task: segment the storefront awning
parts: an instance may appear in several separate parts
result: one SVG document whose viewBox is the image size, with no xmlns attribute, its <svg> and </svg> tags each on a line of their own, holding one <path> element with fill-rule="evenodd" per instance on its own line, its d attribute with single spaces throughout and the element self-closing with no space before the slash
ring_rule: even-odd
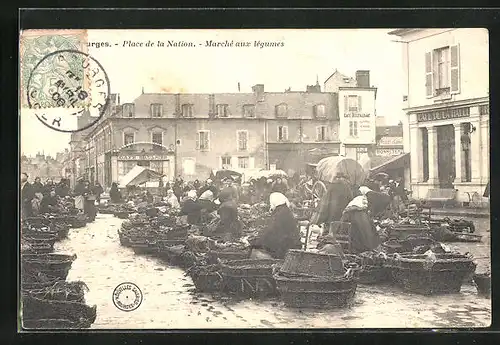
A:
<svg viewBox="0 0 500 345">
<path fill-rule="evenodd" d="M 136 166 L 131 170 L 121 179 L 119 183 L 119 187 L 122 188 L 129 186 L 135 185 L 139 185 L 152 180 L 158 180 L 162 175 L 150 169 L 140 166 Z"/>
<path fill-rule="evenodd" d="M 376 174 L 380 172 L 384 172 L 390 170 L 399 169 L 403 169 L 409 166 L 410 162 L 410 153 L 406 153 L 401 155 L 394 157 L 375 167 L 370 169 L 370 173 L 371 175 Z"/>
</svg>

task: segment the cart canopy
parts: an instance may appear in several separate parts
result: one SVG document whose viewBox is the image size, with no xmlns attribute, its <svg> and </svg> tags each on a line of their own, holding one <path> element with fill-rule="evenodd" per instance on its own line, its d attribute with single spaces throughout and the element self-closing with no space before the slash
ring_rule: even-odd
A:
<svg viewBox="0 0 500 345">
<path fill-rule="evenodd" d="M 333 156 L 322 159 L 318 164 L 316 168 L 318 175 L 319 180 L 330 183 L 333 182 L 337 174 L 341 173 L 346 176 L 352 185 L 361 185 L 367 177 L 367 173 L 363 168 L 356 160 L 340 156 Z"/>
<path fill-rule="evenodd" d="M 131 170 L 124 176 L 123 176 L 119 182 L 119 187 L 124 188 L 128 186 L 136 185 L 140 185 L 142 184 L 156 179 L 157 180 L 163 176 L 163 175 L 152 170 L 141 166 L 136 166 Z"/>
</svg>

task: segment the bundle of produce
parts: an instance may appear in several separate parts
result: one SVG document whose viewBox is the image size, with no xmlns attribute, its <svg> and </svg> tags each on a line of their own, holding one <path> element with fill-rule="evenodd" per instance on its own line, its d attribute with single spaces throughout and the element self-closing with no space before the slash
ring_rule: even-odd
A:
<svg viewBox="0 0 500 345">
<path fill-rule="evenodd" d="M 23 295 L 27 295 L 41 299 L 55 300 L 62 301 L 70 301 L 74 302 L 85 303 L 85 293 L 89 290 L 87 286 L 84 282 L 80 281 L 70 282 L 62 281 L 58 281 L 51 286 L 36 289 L 28 290 L 23 290 Z"/>
<path fill-rule="evenodd" d="M 22 297 L 22 305 L 23 325 L 26 327 L 33 327 L 34 325 L 38 325 L 42 328 L 50 328 L 54 320 L 64 320 L 71 325 L 74 324 L 74 327 L 83 328 L 88 328 L 91 324 L 95 322 L 97 306 L 89 306 L 83 303 L 67 301 L 43 299 L 27 295 Z"/>
<path fill-rule="evenodd" d="M 185 242 L 186 248 L 186 249 L 196 253 L 205 253 L 210 251 L 211 250 L 215 249 L 215 241 L 209 237 L 193 235 L 189 235 Z"/>
<path fill-rule="evenodd" d="M 453 232 L 466 233 L 474 233 L 475 231 L 475 226 L 473 222 L 465 219 L 451 219 L 447 217 L 438 221 L 441 221 L 440 222 L 448 225 L 448 229 Z"/>
<path fill-rule="evenodd" d="M 424 254 L 396 254 L 388 258 L 386 266 L 390 268 L 392 276 L 397 285 L 408 291 L 426 295 L 448 293 L 459 293 L 463 282 L 470 280 L 475 271 L 476 265 L 470 255 L 465 255 L 453 253 L 436 254 L 430 250 Z"/>
<path fill-rule="evenodd" d="M 385 265 L 387 256 L 384 252 L 372 251 L 364 252 L 357 255 L 347 254 L 344 262 L 348 264 L 354 263 L 358 266 L 354 269 L 358 283 L 365 284 L 374 284 L 386 282 L 390 279 L 390 270 Z"/>
<path fill-rule="evenodd" d="M 185 274 L 191 277 L 195 286 L 196 290 L 200 292 L 215 292 L 222 291 L 223 287 L 223 277 L 221 273 L 221 269 L 220 264 L 208 265 L 199 264 L 193 266 L 187 270 Z"/>
<path fill-rule="evenodd" d="M 240 242 L 215 242 L 214 247 L 210 252 L 208 252 L 209 261 L 212 265 L 220 261 L 235 260 L 239 260 L 248 259 L 251 253 L 251 249 L 248 244 Z"/>
<path fill-rule="evenodd" d="M 162 226 L 171 227 L 175 226 L 176 222 L 176 216 L 174 215 L 166 214 L 162 214 L 155 218 L 151 221 L 153 225 L 158 226 Z"/>
<path fill-rule="evenodd" d="M 133 227 L 137 227 L 149 225 L 150 221 L 148 216 L 144 214 L 131 214 L 130 216 L 129 214 L 128 220 Z"/>
<path fill-rule="evenodd" d="M 273 296 L 277 294 L 276 284 L 273 275 L 275 267 L 279 267 L 283 264 L 283 260 L 267 259 L 245 259 L 243 260 L 232 260 L 221 263 L 221 272 L 224 279 L 224 289 L 241 297 L 253 297 L 264 298 L 269 296 Z"/>
<path fill-rule="evenodd" d="M 76 255 L 53 254 L 26 254 L 21 257 L 21 267 L 24 272 L 30 274 L 38 272 L 46 274 L 49 276 L 57 277 L 61 277 L 62 279 L 66 279 L 73 262 L 77 257 Z"/>
<path fill-rule="evenodd" d="M 486 297 L 490 297 L 491 295 L 491 274 L 489 271 L 482 273 L 477 273 L 473 275 L 473 280 L 474 284 L 476 287 L 479 295 Z"/>
</svg>

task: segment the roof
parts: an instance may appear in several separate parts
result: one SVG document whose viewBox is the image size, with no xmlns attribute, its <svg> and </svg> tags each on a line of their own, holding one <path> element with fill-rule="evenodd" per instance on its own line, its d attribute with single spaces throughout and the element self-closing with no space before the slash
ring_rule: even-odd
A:
<svg viewBox="0 0 500 345">
<path fill-rule="evenodd" d="M 150 169 L 137 165 L 131 170 L 121 179 L 119 183 L 119 187 L 123 188 L 129 185 L 136 185 L 141 184 L 155 178 L 157 179 L 162 176 L 162 175 Z"/>
<path fill-rule="evenodd" d="M 336 69 L 335 70 L 324 82 L 325 83 L 330 79 L 336 74 L 338 74 L 342 77 L 344 78 L 348 78 L 350 82 L 351 81 L 357 81 L 353 78 L 343 74 Z"/>
</svg>

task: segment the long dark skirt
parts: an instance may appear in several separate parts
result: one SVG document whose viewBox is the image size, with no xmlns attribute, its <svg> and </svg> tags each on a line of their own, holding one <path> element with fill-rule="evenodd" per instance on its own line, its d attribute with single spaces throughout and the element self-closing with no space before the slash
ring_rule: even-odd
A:
<svg viewBox="0 0 500 345">
<path fill-rule="evenodd" d="M 97 210 L 95 206 L 95 200 L 85 200 L 84 205 L 84 211 L 85 213 L 88 217 L 91 222 L 95 220 L 97 212 Z"/>
</svg>

